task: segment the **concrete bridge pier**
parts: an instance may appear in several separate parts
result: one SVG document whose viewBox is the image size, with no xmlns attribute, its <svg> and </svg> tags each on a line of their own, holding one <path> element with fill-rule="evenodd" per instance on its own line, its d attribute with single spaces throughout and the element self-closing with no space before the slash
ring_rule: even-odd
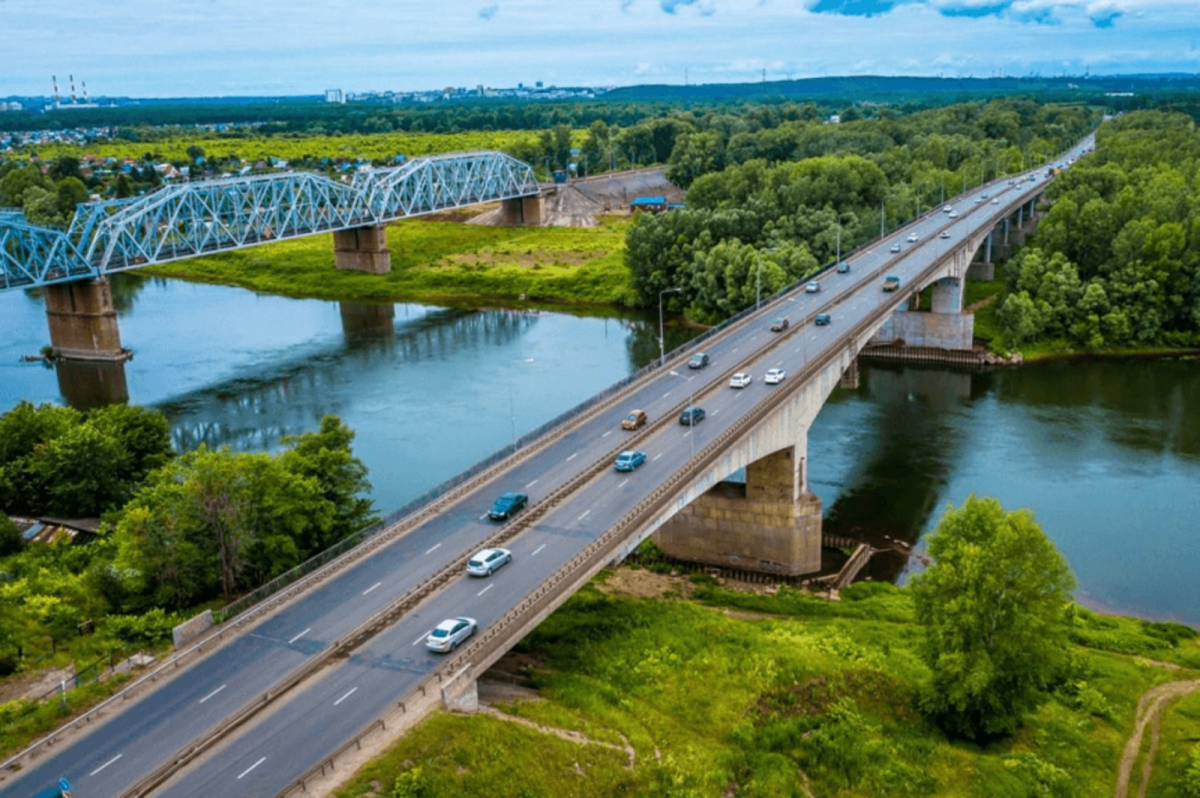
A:
<svg viewBox="0 0 1200 798">
<path fill-rule="evenodd" d="M 110 282 L 105 278 L 100 278 L 45 286 L 46 310 L 53 353 L 56 357 L 77 360 L 108 361 L 124 361 L 130 353 L 122 348 Z"/>
<path fill-rule="evenodd" d="M 802 429 L 791 431 L 796 443 L 746 464 L 746 483 L 720 482 L 698 497 L 659 527 L 651 537 L 669 556 L 686 561 L 791 576 L 817 572 L 821 566 L 821 538 L 822 504 L 818 497 L 808 492 L 805 471 L 807 431 Z"/>
<path fill-rule="evenodd" d="M 538 196 L 511 198 L 502 201 L 502 219 L 504 225 L 513 226 L 537 226 L 541 224 L 542 214 L 542 198 Z"/>
<path fill-rule="evenodd" d="M 339 269 L 357 270 L 375 274 L 385 274 L 391 271 L 390 256 L 386 241 L 386 227 L 382 225 L 373 225 L 334 231 L 335 266 Z"/>
</svg>

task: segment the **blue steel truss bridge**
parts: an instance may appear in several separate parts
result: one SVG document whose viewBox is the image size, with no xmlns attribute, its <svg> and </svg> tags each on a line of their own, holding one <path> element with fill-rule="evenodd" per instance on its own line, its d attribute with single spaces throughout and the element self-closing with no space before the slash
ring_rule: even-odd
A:
<svg viewBox="0 0 1200 798">
<path fill-rule="evenodd" d="M 536 198 L 540 191 L 531 167 L 501 152 L 475 152 L 413 159 L 403 165 L 357 173 L 349 183 L 305 172 L 228 178 L 165 186 L 141 197 L 80 204 L 68 231 L 33 226 L 16 209 L 0 209 L 0 291 L 100 278 L 114 272 L 316 234 L 377 228 L 391 221 L 484 203 L 506 201 L 506 215 L 523 222 L 522 198 Z M 368 250 L 383 252 L 382 236 L 366 236 Z M 359 250 L 352 235 L 349 244 L 337 241 L 338 252 Z"/>
</svg>

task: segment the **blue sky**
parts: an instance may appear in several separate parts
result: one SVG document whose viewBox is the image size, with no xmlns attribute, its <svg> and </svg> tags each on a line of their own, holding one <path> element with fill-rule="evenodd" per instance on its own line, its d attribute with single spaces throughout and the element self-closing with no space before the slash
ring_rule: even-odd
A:
<svg viewBox="0 0 1200 798">
<path fill-rule="evenodd" d="M 514 86 L 517 82 L 601 86 L 685 82 L 718 83 L 770 79 L 862 74 L 954 76 L 1161 72 L 1200 72 L 1200 0 L 657 0 L 456 0 L 452 2 L 268 0 L 67 0 L 0 0 L 0 95 L 49 95 L 52 73 L 65 91 L 68 73 L 87 83 L 90 95 L 169 96 L 315 94 L 332 87 L 349 91 L 426 89 L 447 86 Z"/>
</svg>

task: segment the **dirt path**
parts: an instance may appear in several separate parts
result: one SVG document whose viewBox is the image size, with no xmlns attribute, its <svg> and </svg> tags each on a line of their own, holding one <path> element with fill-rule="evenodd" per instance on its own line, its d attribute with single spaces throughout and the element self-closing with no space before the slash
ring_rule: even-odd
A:
<svg viewBox="0 0 1200 798">
<path fill-rule="evenodd" d="M 602 741 L 594 740 L 579 732 L 541 725 L 531 720 L 507 714 L 491 707 L 480 705 L 480 712 L 504 721 L 516 723 L 544 734 L 549 734 L 573 743 L 583 745 L 596 745 L 625 753 L 628 757 L 627 769 L 632 770 L 636 764 L 636 752 L 624 736 L 620 735 L 624 745 L 622 746 Z M 660 755 L 656 749 L 656 756 Z"/>
<path fill-rule="evenodd" d="M 1151 726 L 1151 742 L 1144 762 L 1138 798 L 1146 797 L 1158 741 L 1159 720 L 1161 708 L 1172 699 L 1188 694 L 1200 688 L 1200 680 L 1164 683 L 1152 688 L 1142 695 L 1138 702 L 1135 728 L 1127 743 L 1120 763 L 1115 798 L 1128 798 L 1128 789 L 1132 770 L 1142 746 L 1143 737 L 1147 726 Z"/>
</svg>

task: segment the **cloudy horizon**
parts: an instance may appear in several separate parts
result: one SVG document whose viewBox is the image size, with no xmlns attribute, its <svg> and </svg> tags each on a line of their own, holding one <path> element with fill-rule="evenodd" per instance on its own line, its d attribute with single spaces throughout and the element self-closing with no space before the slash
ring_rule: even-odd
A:
<svg viewBox="0 0 1200 798">
<path fill-rule="evenodd" d="M 477 0 L 448 7 L 367 0 L 341 6 L 302 0 L 260 0 L 251 6 L 231 0 L 203 0 L 187 7 L 166 7 L 156 0 L 127 0 L 49 7 L 35 0 L 0 0 L 7 59 L 0 76 L 0 95 L 49 96 L 54 74 L 61 94 L 69 95 L 69 74 L 93 96 L 170 97 L 319 94 L 330 87 L 350 92 L 427 90 L 448 86 L 506 87 L 543 81 L 546 85 L 603 87 L 656 83 L 680 85 L 861 75 L 896 75 L 962 77 L 1200 73 L 1200 5 L 1193 0 L 657 0 Z"/>
</svg>

